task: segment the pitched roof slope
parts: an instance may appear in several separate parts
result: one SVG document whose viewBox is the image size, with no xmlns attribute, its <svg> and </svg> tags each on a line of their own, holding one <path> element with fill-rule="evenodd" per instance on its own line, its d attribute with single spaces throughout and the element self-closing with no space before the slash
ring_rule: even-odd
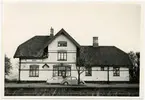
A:
<svg viewBox="0 0 145 100">
<path fill-rule="evenodd" d="M 85 58 L 85 63 L 90 65 L 91 66 L 96 66 L 107 65 L 111 66 L 111 65 L 115 66 L 113 65 L 118 66 L 132 66 L 132 64 L 129 58 L 128 54 L 114 46 L 100 46 L 96 47 L 90 46 L 81 46 L 80 53 L 80 58 L 83 59 Z"/>
<path fill-rule="evenodd" d="M 67 32 L 62 28 L 56 35 L 52 37 L 48 36 L 35 36 L 30 39 L 22 44 L 18 47 L 14 56 L 14 58 L 44 58 L 43 56 L 44 50 L 55 38 L 62 34 L 64 35 L 74 43 L 74 45 L 76 45 L 79 49 L 80 47 L 80 46 Z"/>
<path fill-rule="evenodd" d="M 33 37 L 27 41 L 23 43 L 18 47 L 14 56 L 14 58 L 41 58 L 43 55 L 43 51 L 45 47 L 44 45 L 46 45 L 51 38 L 48 36 L 35 36 Z"/>
<path fill-rule="evenodd" d="M 50 44 L 54 39 L 62 34 L 63 35 L 64 35 L 73 42 L 73 44 L 77 46 L 79 49 L 80 47 L 79 43 L 78 43 L 66 32 L 63 28 L 48 42 Z"/>
</svg>

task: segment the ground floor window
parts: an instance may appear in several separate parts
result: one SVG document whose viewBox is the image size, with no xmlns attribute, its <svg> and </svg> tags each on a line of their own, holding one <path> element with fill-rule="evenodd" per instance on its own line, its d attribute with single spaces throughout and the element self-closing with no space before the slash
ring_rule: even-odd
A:
<svg viewBox="0 0 145 100">
<path fill-rule="evenodd" d="M 104 67 L 101 67 L 101 71 L 104 71 Z"/>
<path fill-rule="evenodd" d="M 30 65 L 29 73 L 29 77 L 39 77 L 39 65 Z"/>
<path fill-rule="evenodd" d="M 120 68 L 118 67 L 113 67 L 113 76 L 120 76 Z"/>
<path fill-rule="evenodd" d="M 66 77 L 67 76 L 71 76 L 71 66 L 53 66 L 53 77 L 58 76 Z"/>
<path fill-rule="evenodd" d="M 93 68 L 89 67 L 87 69 L 86 67 L 85 75 L 88 76 L 92 76 L 92 69 Z"/>
</svg>

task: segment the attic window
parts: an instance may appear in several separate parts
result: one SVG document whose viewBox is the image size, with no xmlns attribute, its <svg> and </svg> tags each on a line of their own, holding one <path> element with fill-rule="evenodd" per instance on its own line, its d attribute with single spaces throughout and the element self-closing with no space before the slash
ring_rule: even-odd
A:
<svg viewBox="0 0 145 100">
<path fill-rule="evenodd" d="M 67 47 L 67 42 L 65 41 L 58 41 L 58 47 Z"/>
<path fill-rule="evenodd" d="M 42 67 L 43 68 L 45 67 L 50 68 L 48 67 L 50 66 L 45 63 Z"/>
</svg>

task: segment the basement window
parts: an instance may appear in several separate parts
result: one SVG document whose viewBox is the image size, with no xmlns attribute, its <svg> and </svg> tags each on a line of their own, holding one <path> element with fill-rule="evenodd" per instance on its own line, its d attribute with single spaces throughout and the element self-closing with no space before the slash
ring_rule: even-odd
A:
<svg viewBox="0 0 145 100">
<path fill-rule="evenodd" d="M 120 68 L 118 67 L 113 67 L 113 76 L 120 76 Z"/>
</svg>

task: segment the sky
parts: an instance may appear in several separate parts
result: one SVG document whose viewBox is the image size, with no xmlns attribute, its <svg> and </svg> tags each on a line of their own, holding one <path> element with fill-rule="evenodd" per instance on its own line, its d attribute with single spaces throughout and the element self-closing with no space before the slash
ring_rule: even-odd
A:
<svg viewBox="0 0 145 100">
<path fill-rule="evenodd" d="M 140 36 L 141 10 L 140 5 L 136 4 L 128 3 L 112 3 L 90 2 L 13 2 L 9 3 L 3 3 L 2 16 L 2 43 L 3 51 L 6 55 L 12 59 L 17 48 L 20 44 L 31 38 L 36 35 L 50 35 L 50 28 L 53 27 L 55 35 L 62 27 L 81 45 L 92 45 L 93 40 L 93 36 L 97 36 L 99 40 L 99 46 L 115 46 L 126 52 L 133 51 L 140 51 Z"/>
</svg>

